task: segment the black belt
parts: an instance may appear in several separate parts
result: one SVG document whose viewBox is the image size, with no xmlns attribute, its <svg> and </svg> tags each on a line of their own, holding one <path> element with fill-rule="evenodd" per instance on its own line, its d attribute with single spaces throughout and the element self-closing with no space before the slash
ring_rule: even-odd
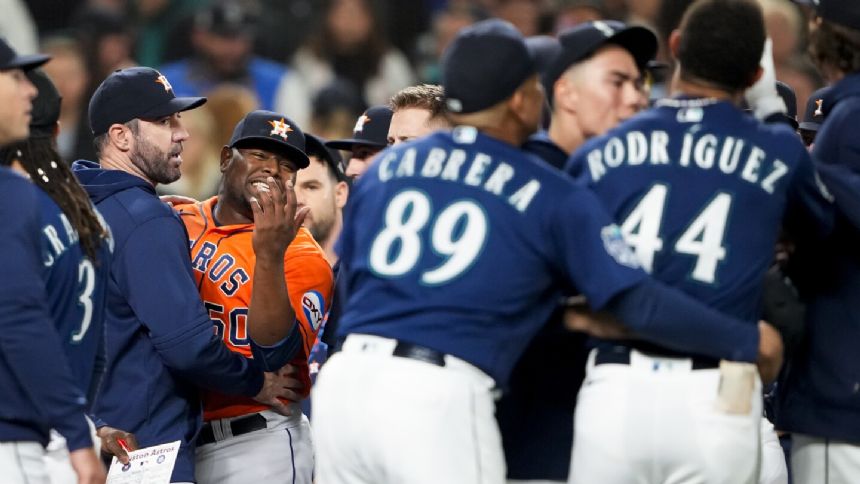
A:
<svg viewBox="0 0 860 484">
<path fill-rule="evenodd" d="M 445 354 L 435 350 L 414 344 L 403 342 L 398 342 L 392 354 L 395 356 L 413 359 L 438 366 L 443 367 L 445 366 Z"/>
<path fill-rule="evenodd" d="M 229 422 L 230 429 L 234 437 L 240 435 L 267 428 L 267 422 L 264 416 L 258 413 L 234 419 Z M 205 422 L 197 438 L 197 445 L 206 445 L 217 441 L 215 435 L 211 422 Z"/>
<path fill-rule="evenodd" d="M 631 361 L 631 348 L 621 346 L 610 348 L 598 348 L 594 361 L 595 366 L 603 364 L 614 364 L 629 365 Z M 692 370 L 714 369 L 719 367 L 719 360 L 710 358 L 698 357 L 688 357 L 692 362 Z M 678 358 L 678 356 L 665 356 L 639 351 L 645 356 L 658 358 L 662 357 L 671 358 Z"/>
</svg>

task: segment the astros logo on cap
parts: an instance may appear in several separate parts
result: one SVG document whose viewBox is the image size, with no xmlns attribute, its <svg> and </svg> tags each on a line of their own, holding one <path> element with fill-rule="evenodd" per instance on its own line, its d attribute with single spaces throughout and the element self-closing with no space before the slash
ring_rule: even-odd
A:
<svg viewBox="0 0 860 484">
<path fill-rule="evenodd" d="M 823 116 L 824 114 L 822 109 L 823 107 L 823 99 L 819 99 L 815 100 L 816 108 L 813 114 L 813 116 Z"/>
<path fill-rule="evenodd" d="M 163 85 L 165 91 L 169 91 L 173 89 L 171 85 L 165 76 L 161 74 L 159 74 L 158 78 L 156 78 L 155 82 Z"/>
<path fill-rule="evenodd" d="M 363 130 L 364 125 L 371 120 L 368 116 L 362 114 L 357 120 L 353 130 L 355 133 L 362 132 Z"/>
<path fill-rule="evenodd" d="M 293 131 L 290 126 L 286 123 L 284 118 L 282 117 L 279 121 L 275 120 L 270 120 L 269 123 L 273 128 L 269 134 L 274 135 L 281 136 L 285 141 L 289 135 L 286 133 Z"/>
</svg>

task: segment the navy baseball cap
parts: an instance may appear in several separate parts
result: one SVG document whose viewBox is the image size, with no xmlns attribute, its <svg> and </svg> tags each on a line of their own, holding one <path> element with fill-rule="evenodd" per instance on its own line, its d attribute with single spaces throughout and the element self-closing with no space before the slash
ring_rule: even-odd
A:
<svg viewBox="0 0 860 484">
<path fill-rule="evenodd" d="M 326 141 L 325 139 L 309 133 L 305 133 L 306 150 L 304 151 L 310 156 L 315 156 L 334 169 L 338 181 L 346 181 L 345 169 L 342 157 L 337 149 L 330 148 L 325 145 Z"/>
<path fill-rule="evenodd" d="M 539 35 L 526 38 L 526 44 L 535 59 L 544 89 L 549 94 L 552 87 L 552 82 L 549 78 L 551 68 L 554 61 L 561 54 L 561 45 L 557 38 L 545 35 Z"/>
<path fill-rule="evenodd" d="M 518 30 L 509 23 L 498 19 L 491 19 L 478 22 L 461 30 L 444 53 L 442 59 L 442 85 L 445 93 L 447 108 L 453 113 L 474 113 L 493 106 L 508 98 L 531 76 L 538 72 L 538 66 L 534 55 L 529 49 L 523 37 Z"/>
<path fill-rule="evenodd" d="M 392 115 L 392 110 L 387 106 L 382 105 L 369 108 L 357 119 L 353 132 L 352 138 L 335 140 L 325 142 L 325 146 L 340 150 L 351 151 L 355 145 L 360 145 L 380 148 L 380 149 L 388 146 L 387 138 Z"/>
<path fill-rule="evenodd" d="M 828 21 L 854 29 L 860 30 L 860 3 L 856 0 L 818 0 L 813 2 L 817 15 Z"/>
<path fill-rule="evenodd" d="M 819 89 L 811 94 L 807 101 L 803 118 L 799 125 L 799 129 L 810 131 L 818 131 L 825 118 L 827 113 L 825 103 L 825 99 L 831 90 L 830 86 Z"/>
<path fill-rule="evenodd" d="M 30 128 L 30 138 L 38 138 L 53 137 L 59 119 L 61 106 L 61 96 L 53 83 L 45 73 L 39 69 L 34 69 L 27 72 L 27 76 L 31 82 L 38 90 L 38 95 L 33 101 L 32 106 Z"/>
<path fill-rule="evenodd" d="M 298 169 L 305 168 L 309 165 L 309 160 L 305 152 L 306 138 L 301 129 L 289 118 L 281 114 L 263 110 L 257 110 L 249 113 L 236 125 L 228 146 L 232 148 L 239 148 L 255 146 L 284 154 L 289 159 L 295 162 Z"/>
<path fill-rule="evenodd" d="M 50 56 L 42 54 L 28 55 L 18 55 L 6 41 L 4 38 L 0 38 L 0 71 L 14 69 L 20 69 L 27 71 L 38 67 L 50 60 Z"/>
<path fill-rule="evenodd" d="M 546 78 L 548 85 L 552 86 L 570 66 L 588 58 L 600 48 L 608 44 L 618 45 L 628 51 L 632 56 L 638 68 L 644 72 L 649 62 L 655 57 L 658 47 L 658 41 L 656 35 L 647 28 L 639 26 L 630 26 L 618 21 L 604 20 L 600 21 L 586 22 L 559 33 L 559 41 L 561 45 L 561 51 L 547 71 Z M 548 96 L 553 92 L 549 89 Z"/>
<path fill-rule="evenodd" d="M 112 72 L 97 88 L 90 101 L 88 110 L 91 130 L 95 136 L 106 133 L 112 124 L 122 124 L 137 118 L 144 119 L 156 119 L 198 107 L 206 102 L 205 97 L 176 97 L 170 84 L 166 77 L 156 70 L 148 67 L 133 67 Z"/>
</svg>

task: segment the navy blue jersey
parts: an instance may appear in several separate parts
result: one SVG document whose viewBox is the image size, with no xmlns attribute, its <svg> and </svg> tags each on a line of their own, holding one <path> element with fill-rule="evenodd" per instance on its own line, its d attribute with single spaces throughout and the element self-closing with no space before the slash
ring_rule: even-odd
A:
<svg viewBox="0 0 860 484">
<path fill-rule="evenodd" d="M 41 276 L 43 263 L 39 249 L 41 221 L 38 189 L 21 176 L 4 167 L 0 167 L 0 219 L 0 264 L 8 274 L 0 283 L 0 442 L 39 442 L 47 445 L 50 427 L 56 429 L 67 439 L 68 446 L 71 451 L 92 446 L 89 429 L 84 416 L 85 400 L 73 378 L 46 304 L 45 283 Z"/>
<path fill-rule="evenodd" d="M 775 242 L 784 221 L 787 231 L 799 237 L 824 236 L 832 223 L 832 208 L 819 188 L 809 156 L 795 134 L 782 125 L 763 125 L 724 100 L 672 99 L 659 102 L 656 108 L 635 117 L 601 137 L 591 140 L 571 157 L 566 170 L 589 185 L 612 213 L 646 269 L 658 280 L 678 288 L 719 311 L 753 323 L 759 319 L 763 276 L 773 259 Z"/>
<path fill-rule="evenodd" d="M 356 186 L 344 217 L 345 223 L 340 242 L 341 277 L 345 278 L 347 298 L 338 334 L 361 333 L 379 335 L 425 346 L 471 362 L 504 385 L 512 367 L 528 342 L 557 306 L 561 283 L 573 284 L 584 292 L 597 310 L 620 292 L 639 283 L 645 276 L 617 229 L 593 195 L 535 157 L 469 128 L 458 128 L 452 133 L 439 133 L 383 152 Z"/>
<path fill-rule="evenodd" d="M 41 213 L 41 245 L 44 279 L 46 284 L 48 305 L 67 357 L 74 377 L 82 392 L 89 393 L 95 368 L 97 353 L 104 350 L 104 328 L 105 296 L 110 267 L 111 242 L 108 238 L 100 245 L 96 261 L 89 259 L 83 250 L 77 233 L 67 217 L 50 196 L 42 190 L 38 190 Z"/>
</svg>

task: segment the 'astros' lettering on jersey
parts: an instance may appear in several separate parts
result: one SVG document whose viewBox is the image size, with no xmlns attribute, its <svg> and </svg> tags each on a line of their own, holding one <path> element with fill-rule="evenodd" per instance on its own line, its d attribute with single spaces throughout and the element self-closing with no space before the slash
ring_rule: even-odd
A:
<svg viewBox="0 0 860 484">
<path fill-rule="evenodd" d="M 193 273 L 202 299 L 212 319 L 216 333 L 222 336 L 225 345 L 235 352 L 251 357 L 250 343 L 247 328 L 247 317 L 251 299 L 255 257 L 252 245 L 253 224 L 217 226 L 211 213 L 217 202 L 217 196 L 206 201 L 177 207 L 189 233 Z M 303 343 L 302 349 L 290 363 L 298 368 L 306 389 L 310 388 L 307 359 L 317 334 L 327 314 L 333 289 L 333 278 L 331 270 L 322 250 L 305 228 L 301 228 L 285 253 L 285 276 L 291 304 L 296 316 Z M 204 398 L 204 420 L 209 420 L 237 416 L 259 411 L 268 408 L 248 398 L 230 396 L 207 392 Z"/>
</svg>

